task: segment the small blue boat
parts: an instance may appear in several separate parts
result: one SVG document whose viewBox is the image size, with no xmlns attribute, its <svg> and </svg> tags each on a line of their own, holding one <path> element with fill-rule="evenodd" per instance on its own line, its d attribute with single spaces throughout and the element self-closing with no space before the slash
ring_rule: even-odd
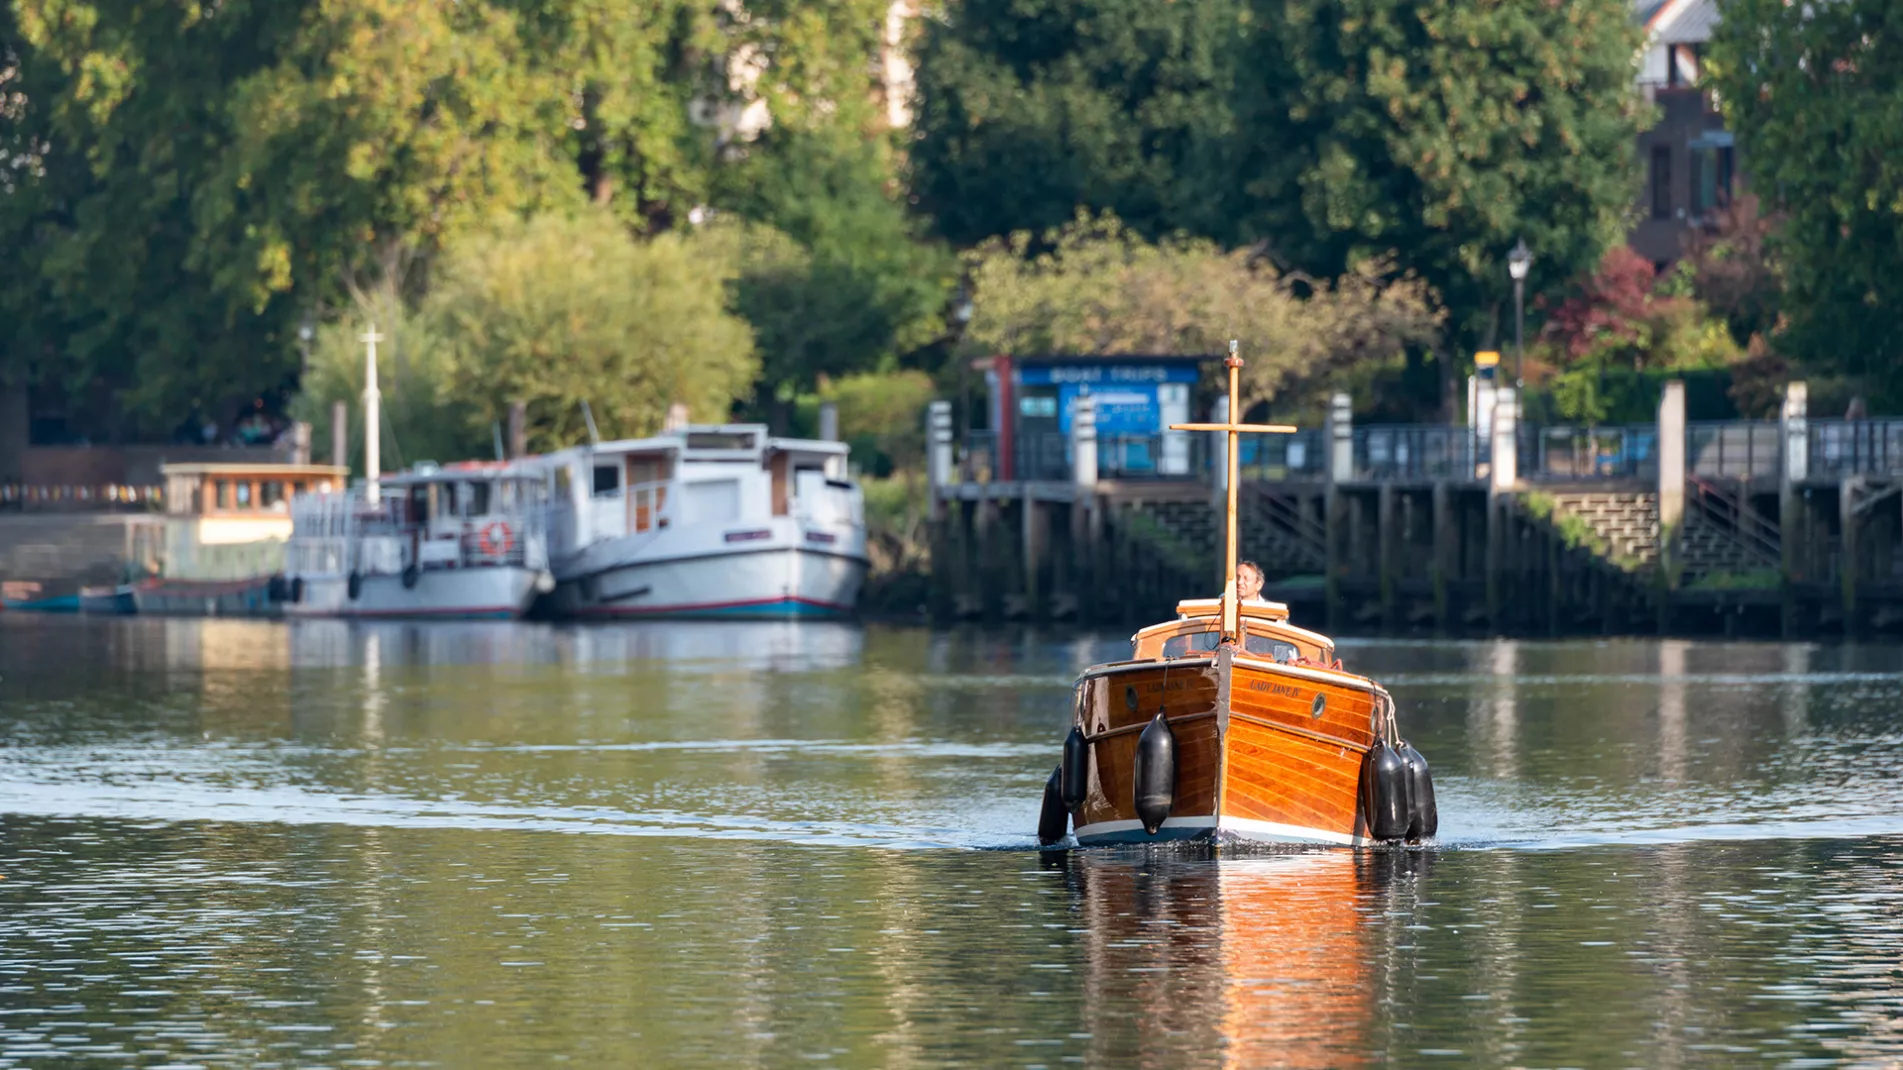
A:
<svg viewBox="0 0 1903 1070">
<path fill-rule="evenodd" d="M 134 596 L 134 589 L 131 584 L 111 586 L 82 587 L 78 595 L 78 612 L 90 615 L 135 615 L 138 609 Z"/>
<path fill-rule="evenodd" d="M 20 599 L 0 599 L 0 608 L 11 611 L 57 613 L 75 613 L 80 611 L 80 594 Z"/>
</svg>

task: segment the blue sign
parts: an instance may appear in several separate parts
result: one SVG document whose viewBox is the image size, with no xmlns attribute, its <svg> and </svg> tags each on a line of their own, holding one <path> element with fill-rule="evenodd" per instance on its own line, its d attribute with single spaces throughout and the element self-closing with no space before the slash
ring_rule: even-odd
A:
<svg viewBox="0 0 1903 1070">
<path fill-rule="evenodd" d="M 1200 372 L 1195 362 L 1185 361 L 1163 364 L 1105 363 L 1054 364 L 1024 366 L 1019 369 L 1019 381 L 1024 385 L 1083 385 L 1100 386 L 1198 382 Z"/>
<path fill-rule="evenodd" d="M 1163 430 L 1157 389 L 1154 383 L 1126 385 L 1093 386 L 1065 383 L 1059 387 L 1059 406 L 1060 430 L 1068 436 L 1077 399 L 1082 396 L 1089 395 L 1094 401 L 1096 433 L 1101 438 L 1124 435 L 1153 435 Z"/>
</svg>

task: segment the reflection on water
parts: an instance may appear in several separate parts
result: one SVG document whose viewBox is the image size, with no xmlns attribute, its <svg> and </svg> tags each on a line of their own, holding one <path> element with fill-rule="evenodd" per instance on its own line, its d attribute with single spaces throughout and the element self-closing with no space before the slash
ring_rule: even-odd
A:
<svg viewBox="0 0 1903 1070">
<path fill-rule="evenodd" d="M 1344 642 L 1350 664 L 1390 682 L 1415 740 L 1435 763 L 1446 839 L 1438 851 L 1261 853 L 1030 850 L 1038 793 L 1055 757 L 1073 672 L 1128 648 L 1122 638 L 770 624 L 602 627 L 0 619 L 0 1068 L 52 1062 L 259 1065 L 538 1065 L 559 1054 L 587 1064 L 1347 1066 L 1449 1059 L 1501 1066 L 1903 1060 L 1903 777 L 1903 657 L 1896 648 L 1666 642 Z"/>
</svg>

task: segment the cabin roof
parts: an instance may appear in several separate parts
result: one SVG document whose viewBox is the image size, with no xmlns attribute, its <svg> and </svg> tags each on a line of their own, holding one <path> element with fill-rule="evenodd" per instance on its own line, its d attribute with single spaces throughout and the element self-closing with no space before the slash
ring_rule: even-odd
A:
<svg viewBox="0 0 1903 1070">
<path fill-rule="evenodd" d="M 768 435 L 769 428 L 763 424 L 693 424 L 670 432 L 644 438 L 612 440 L 572 449 L 590 451 L 596 455 L 653 452 L 677 453 L 689 450 L 698 453 L 737 453 L 754 451 L 733 451 L 688 446 L 688 436 L 694 434 L 730 434 L 753 433 L 761 447 L 768 451 L 809 453 L 840 456 L 849 455 L 849 447 L 843 442 L 776 437 Z"/>
<path fill-rule="evenodd" d="M 1177 612 L 1180 618 L 1206 617 L 1220 617 L 1222 610 L 1222 598 L 1217 598 L 1180 600 L 1177 606 Z M 1286 621 L 1290 615 L 1286 604 L 1271 602 L 1250 603 L 1244 602 L 1238 606 L 1240 615 L 1246 618 L 1264 619 L 1274 621 Z"/>
<path fill-rule="evenodd" d="M 319 477 L 345 478 L 350 470 L 345 467 L 311 464 L 237 463 L 215 463 L 193 462 L 189 463 L 167 463 L 159 465 L 162 476 L 224 476 L 245 475 L 271 479 L 287 479 Z"/>
<path fill-rule="evenodd" d="M 384 486 L 401 486 L 470 481 L 485 481 L 509 478 L 541 478 L 538 471 L 514 461 L 462 461 L 440 466 L 432 465 L 426 468 L 415 468 L 380 476 L 377 482 Z"/>
</svg>

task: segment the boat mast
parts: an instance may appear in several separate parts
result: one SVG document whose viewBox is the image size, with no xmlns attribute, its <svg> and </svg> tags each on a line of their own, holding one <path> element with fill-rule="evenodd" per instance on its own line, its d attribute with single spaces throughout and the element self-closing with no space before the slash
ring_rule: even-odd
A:
<svg viewBox="0 0 1903 1070">
<path fill-rule="evenodd" d="M 1237 340 L 1231 338 L 1225 363 L 1228 379 L 1229 420 L 1225 423 L 1180 424 L 1170 425 L 1172 431 L 1222 431 L 1227 433 L 1225 545 L 1225 576 L 1222 603 L 1221 629 L 1225 640 L 1240 641 L 1239 604 L 1236 577 L 1238 562 L 1238 528 L 1239 434 L 1244 433 L 1292 433 L 1298 429 L 1291 425 L 1253 425 L 1240 423 L 1239 374 L 1244 364 L 1239 356 Z"/>
<path fill-rule="evenodd" d="M 373 507 L 380 503 L 380 392 L 378 380 L 377 345 L 383 338 L 372 323 L 360 339 L 366 344 L 364 408 L 365 412 L 365 452 L 366 502 Z"/>
</svg>

